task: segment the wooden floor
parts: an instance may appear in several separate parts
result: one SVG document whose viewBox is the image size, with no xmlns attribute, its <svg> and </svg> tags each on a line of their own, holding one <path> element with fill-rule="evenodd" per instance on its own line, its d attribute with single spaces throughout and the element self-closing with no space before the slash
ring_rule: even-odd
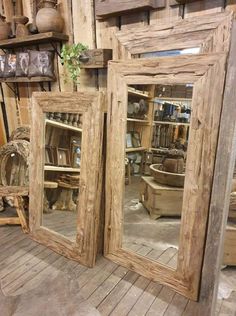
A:
<svg viewBox="0 0 236 316">
<path fill-rule="evenodd" d="M 55 210 L 48 214 L 43 214 L 43 226 L 56 232 L 68 238 L 73 241 L 76 239 L 76 235 L 77 231 L 76 230 L 77 218 L 78 216 L 76 212 L 64 211 L 57 211 Z"/>
<path fill-rule="evenodd" d="M 59 272 L 77 279 L 79 284 L 79 291 L 85 300 L 95 308 L 100 315 L 107 315 L 120 316 L 124 315 L 135 316 L 143 315 L 154 316 L 175 316 L 182 315 L 187 310 L 188 300 L 169 289 L 157 283 L 152 282 L 143 277 L 120 266 L 102 257 L 98 258 L 96 266 L 92 269 L 88 269 L 55 253 L 43 246 L 38 244 L 22 233 L 19 227 L 0 227 L 0 273 L 1 287 L 4 294 L 9 296 L 22 294 L 36 288 L 50 277 L 57 276 Z M 176 249 L 170 248 L 165 251 L 161 254 L 154 253 L 147 247 L 135 245 L 128 245 L 139 253 L 148 256 L 158 256 L 163 263 L 170 262 L 174 263 L 176 259 Z M 217 315 L 223 316 L 230 315 L 236 315 L 236 292 L 233 292 L 229 299 L 219 301 Z"/>
</svg>

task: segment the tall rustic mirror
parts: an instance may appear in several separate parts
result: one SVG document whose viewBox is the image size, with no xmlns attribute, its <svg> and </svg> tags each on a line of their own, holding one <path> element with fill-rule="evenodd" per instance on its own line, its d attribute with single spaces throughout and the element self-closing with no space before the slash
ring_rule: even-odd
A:
<svg viewBox="0 0 236 316">
<path fill-rule="evenodd" d="M 191 107 L 193 84 L 145 85 L 138 85 L 128 85 L 127 114 L 127 126 L 125 150 L 126 154 L 125 161 L 125 187 L 124 214 L 123 247 L 161 263 L 177 268 L 177 263 L 184 185 L 191 114 Z"/>
<path fill-rule="evenodd" d="M 98 225 L 100 212 L 101 189 L 102 155 L 103 115 L 103 93 L 80 92 L 78 93 L 35 93 L 33 97 L 31 138 L 30 202 L 30 229 L 32 237 L 38 241 L 50 247 L 54 250 L 68 257 L 76 260 L 88 266 L 93 266 L 96 258 Z"/>
<path fill-rule="evenodd" d="M 107 196 L 106 211 L 105 253 L 107 257 L 145 276 L 170 286 L 180 293 L 192 299 L 197 300 L 204 249 L 204 245 L 213 178 L 224 86 L 226 58 L 225 54 L 183 56 L 110 62 L 109 67 L 108 94 L 109 98 L 108 121 L 107 182 L 106 192 Z"/>
<path fill-rule="evenodd" d="M 77 208 L 79 201 L 81 164 L 82 150 L 83 120 L 83 114 L 72 113 L 46 112 L 45 117 L 45 146 L 44 150 L 45 154 L 44 175 L 44 207 L 43 212 L 42 225 L 74 241 L 77 233 Z"/>
</svg>

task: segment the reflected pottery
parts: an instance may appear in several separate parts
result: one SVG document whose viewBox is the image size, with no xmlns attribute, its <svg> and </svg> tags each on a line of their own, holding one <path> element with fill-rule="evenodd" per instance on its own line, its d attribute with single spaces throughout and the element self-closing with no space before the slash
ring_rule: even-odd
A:
<svg viewBox="0 0 236 316">
<path fill-rule="evenodd" d="M 159 164 L 154 164 L 150 166 L 151 173 L 154 178 L 155 181 L 160 184 L 175 187 L 184 187 L 185 175 L 185 174 L 172 173 L 164 171 L 163 170 L 163 165 Z"/>
</svg>

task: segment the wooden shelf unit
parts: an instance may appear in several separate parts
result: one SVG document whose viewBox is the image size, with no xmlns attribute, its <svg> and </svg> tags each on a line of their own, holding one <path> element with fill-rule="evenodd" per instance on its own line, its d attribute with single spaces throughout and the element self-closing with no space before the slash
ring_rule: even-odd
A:
<svg viewBox="0 0 236 316">
<path fill-rule="evenodd" d="M 33 45 L 43 44 L 47 43 L 56 42 L 62 42 L 67 41 L 69 40 L 69 36 L 65 34 L 53 32 L 48 32 L 44 33 L 40 33 L 38 34 L 21 37 L 10 39 L 0 41 L 0 49 L 12 49 L 18 47 L 23 47 Z"/>
<path fill-rule="evenodd" d="M 127 118 L 128 123 L 129 122 L 132 122 L 144 124 L 148 124 L 151 122 L 148 120 L 137 119 L 131 118 Z"/>
<path fill-rule="evenodd" d="M 141 152 L 145 151 L 146 150 L 151 146 L 150 142 L 152 125 L 153 113 L 153 103 L 148 101 L 154 97 L 154 92 L 151 86 L 150 85 L 150 90 L 148 89 L 146 93 L 143 93 L 143 91 L 131 88 L 130 86 L 128 89 L 128 99 L 132 98 L 133 101 L 134 97 L 137 101 L 137 102 L 141 99 L 145 99 L 148 104 L 148 107 L 147 118 L 143 119 L 135 118 L 127 118 L 127 132 L 131 132 L 134 131 L 139 133 L 140 135 L 141 146 L 140 147 L 130 148 L 126 148 L 126 153 Z"/>
<path fill-rule="evenodd" d="M 49 166 L 45 165 L 44 167 L 44 171 L 48 171 L 63 172 L 67 172 L 80 173 L 80 168 L 63 167 L 53 166 Z"/>
<path fill-rule="evenodd" d="M 146 94 L 141 91 L 128 88 L 128 94 L 131 95 L 140 97 L 145 98 L 150 98 L 150 95 L 148 94 Z"/>
<path fill-rule="evenodd" d="M 134 148 L 126 148 L 126 153 L 136 152 L 143 151 L 144 151 L 148 148 L 144 147 L 138 147 Z"/>
<path fill-rule="evenodd" d="M 46 125 L 50 125 L 56 127 L 64 129 L 72 130 L 78 132 L 82 132 L 82 129 L 80 128 L 69 125 L 59 122 L 47 119 L 45 121 Z"/>
<path fill-rule="evenodd" d="M 183 126 L 190 126 L 190 123 L 173 122 L 165 121 L 153 121 L 154 124 L 170 125 Z"/>
<path fill-rule="evenodd" d="M 179 98 L 163 97 L 156 97 L 152 99 L 153 103 L 155 100 L 172 101 L 181 101 L 179 102 L 184 101 L 192 101 L 192 98 Z"/>
</svg>

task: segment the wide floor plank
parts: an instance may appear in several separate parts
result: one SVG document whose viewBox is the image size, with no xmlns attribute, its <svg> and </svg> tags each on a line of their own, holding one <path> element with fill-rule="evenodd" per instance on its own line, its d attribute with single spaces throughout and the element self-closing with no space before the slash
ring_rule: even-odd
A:
<svg viewBox="0 0 236 316">
<path fill-rule="evenodd" d="M 88 304 L 94 308 L 94 314 L 88 314 L 87 316 L 101 315 L 102 316 L 110 315 L 117 316 L 163 316 L 181 316 L 179 315 L 194 316 L 188 313 L 188 300 L 165 286 L 149 280 L 133 272 L 110 261 L 103 257 L 99 257 L 94 268 L 90 269 L 57 254 L 45 247 L 31 240 L 28 236 L 23 234 L 20 228 L 12 226 L 13 227 L 0 227 L 0 240 L 2 240 L 0 256 L 0 279 L 2 288 L 5 294 L 12 295 L 24 295 L 36 289 L 42 284 L 50 280 L 55 280 L 58 274 L 63 275 L 67 278 L 78 281 L 78 292 Z M 127 245 L 127 248 L 141 255 L 174 267 L 176 263 L 178 253 L 176 248 L 171 247 L 164 250 L 152 249 L 144 245 L 134 244 Z M 236 316 L 236 292 L 233 292 L 228 299 L 219 300 L 217 307 L 217 316 Z M 236 274 L 233 269 L 230 273 Z M 12 301 L 10 296 L 8 302 Z"/>
</svg>

